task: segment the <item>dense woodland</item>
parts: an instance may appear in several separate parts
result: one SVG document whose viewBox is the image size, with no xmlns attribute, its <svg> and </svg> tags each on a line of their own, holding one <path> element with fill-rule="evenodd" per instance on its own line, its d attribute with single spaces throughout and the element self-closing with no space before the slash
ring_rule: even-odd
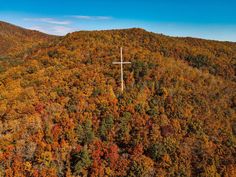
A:
<svg viewBox="0 0 236 177">
<path fill-rule="evenodd" d="M 31 30 L 27 30 L 23 28 L 16 26 L 10 24 L 5 22 L 0 21 L 0 57 L 2 58 L 5 56 L 14 56 L 17 54 L 21 53 L 23 54 L 28 48 L 32 48 L 36 46 L 41 43 L 48 42 L 51 40 L 56 38 L 55 36 L 47 35 L 37 31 Z"/>
<path fill-rule="evenodd" d="M 177 38 L 151 33 L 141 29 L 128 29 L 126 30 L 94 31 L 82 31 L 69 34 L 63 37 L 59 37 L 43 35 L 41 43 L 24 42 L 28 48 L 18 48 L 22 42 L 15 40 L 19 45 L 11 45 L 10 51 L 19 51 L 15 53 L 1 53 L 0 64 L 0 176 L 13 177 L 31 176 L 35 177 L 64 176 L 70 177 L 81 176 L 107 176 L 150 177 L 155 176 L 186 177 L 193 176 L 216 177 L 236 177 L 236 43 L 212 41 L 190 38 Z M 112 61 L 119 61 L 119 46 L 124 47 L 124 59 L 133 63 L 124 67 L 125 92 L 121 94 L 120 87 L 120 69 L 118 65 L 113 65 Z M 0 36 L 0 50 L 5 46 Z M 31 32 L 24 30 L 27 35 L 31 36 Z M 10 41 L 2 37 L 6 41 Z"/>
</svg>

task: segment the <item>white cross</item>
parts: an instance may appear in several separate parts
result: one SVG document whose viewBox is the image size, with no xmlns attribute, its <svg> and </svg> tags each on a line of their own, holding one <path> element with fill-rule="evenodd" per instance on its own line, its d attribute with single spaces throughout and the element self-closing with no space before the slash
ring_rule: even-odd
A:
<svg viewBox="0 0 236 177">
<path fill-rule="evenodd" d="M 124 84 L 123 73 L 123 64 L 131 64 L 131 62 L 123 62 L 123 50 L 121 46 L 120 50 L 121 56 L 121 61 L 119 62 L 113 62 L 113 64 L 120 64 L 121 66 L 121 90 L 123 93 L 124 88 Z"/>
</svg>

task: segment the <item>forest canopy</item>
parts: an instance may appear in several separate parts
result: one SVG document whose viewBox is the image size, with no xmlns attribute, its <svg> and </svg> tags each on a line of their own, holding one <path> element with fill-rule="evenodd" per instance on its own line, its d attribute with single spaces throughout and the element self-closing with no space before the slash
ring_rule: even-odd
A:
<svg viewBox="0 0 236 177">
<path fill-rule="evenodd" d="M 134 177 L 153 176 L 236 176 L 236 50 L 236 43 L 212 41 L 190 38 L 175 38 L 148 32 L 141 29 L 129 29 L 125 30 L 95 31 L 82 31 L 69 34 L 63 37 L 54 37 L 42 44 L 31 45 L 26 49 L 16 49 L 19 53 L 2 54 L 0 58 L 0 176 L 126 176 Z M 119 59 L 119 49 L 122 45 L 124 49 L 124 59 L 133 63 L 124 67 L 125 92 L 120 92 L 120 68 L 111 64 Z"/>
</svg>

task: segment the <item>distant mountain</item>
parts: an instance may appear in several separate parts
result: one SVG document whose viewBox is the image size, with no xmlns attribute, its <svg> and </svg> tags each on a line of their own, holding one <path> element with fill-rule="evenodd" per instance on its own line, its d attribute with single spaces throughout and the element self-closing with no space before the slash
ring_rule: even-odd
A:
<svg viewBox="0 0 236 177">
<path fill-rule="evenodd" d="M 54 36 L 48 35 L 34 30 L 30 30 L 19 27 L 5 22 L 0 21 L 0 56 L 11 55 L 21 52 L 31 47 L 50 40 L 51 39 L 56 37 Z"/>
<path fill-rule="evenodd" d="M 148 32 L 142 29 L 133 29 L 98 31 L 83 31 L 71 33 L 65 36 L 41 45 L 28 49 L 19 61 L 9 60 L 0 60 L 0 176 L 128 176 L 132 177 L 173 176 L 225 176 L 232 177 L 236 176 L 236 81 L 235 77 L 236 61 L 236 43 L 222 42 L 190 38 L 176 38 Z M 124 52 L 124 60 L 133 63 L 124 66 L 124 77 L 125 89 L 122 94 L 120 87 L 120 66 L 111 63 L 120 60 L 119 49 L 122 45 Z"/>
</svg>

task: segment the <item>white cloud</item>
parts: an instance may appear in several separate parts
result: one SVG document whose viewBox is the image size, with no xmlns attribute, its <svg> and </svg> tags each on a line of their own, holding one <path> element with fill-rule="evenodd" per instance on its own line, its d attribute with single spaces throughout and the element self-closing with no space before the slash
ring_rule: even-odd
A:
<svg viewBox="0 0 236 177">
<path fill-rule="evenodd" d="M 76 16 L 71 16 L 71 17 L 79 19 L 84 19 L 89 20 L 87 19 L 92 19 L 92 16 L 86 16 L 78 15 L 74 15 Z"/>
<path fill-rule="evenodd" d="M 76 29 L 75 28 L 62 26 L 56 25 L 57 26 L 53 25 L 36 25 L 38 26 L 33 26 L 29 27 L 29 29 L 34 30 L 36 30 L 47 34 L 60 35 L 58 36 L 66 35 L 68 33 L 76 31 Z"/>
<path fill-rule="evenodd" d="M 39 31 L 44 33 L 48 33 L 50 32 L 46 30 L 39 26 L 33 26 L 28 28 L 29 29 Z"/>
<path fill-rule="evenodd" d="M 58 20 L 53 18 L 26 18 L 23 20 L 27 21 L 42 22 L 51 24 L 64 25 L 68 25 L 72 23 L 69 21 Z"/>
<path fill-rule="evenodd" d="M 68 33 L 76 31 L 76 29 L 70 27 L 60 26 L 52 26 L 51 30 L 52 29 L 53 34 L 60 35 L 64 35 Z"/>
<path fill-rule="evenodd" d="M 108 20 L 112 19 L 112 17 L 106 16 L 97 16 L 96 18 L 100 20 Z"/>
<path fill-rule="evenodd" d="M 113 18 L 109 16 L 91 16 L 77 15 L 71 15 L 73 16 L 69 16 L 77 19 L 88 20 L 109 20 Z"/>
</svg>

